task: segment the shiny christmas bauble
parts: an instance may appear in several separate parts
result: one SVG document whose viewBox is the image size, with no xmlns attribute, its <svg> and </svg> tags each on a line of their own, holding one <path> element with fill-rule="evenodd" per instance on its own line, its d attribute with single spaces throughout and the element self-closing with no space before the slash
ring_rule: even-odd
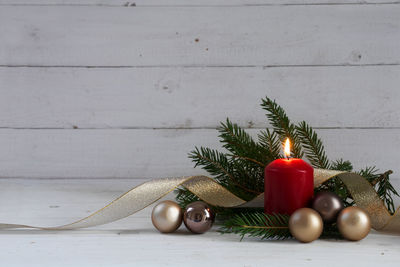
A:
<svg viewBox="0 0 400 267">
<path fill-rule="evenodd" d="M 353 207 L 348 207 L 342 210 L 339 215 L 337 219 L 337 225 L 340 232 L 343 236 L 345 238 L 352 241 L 357 241 L 362 239 L 366 237 L 370 231 L 371 227 L 371 223 L 369 215 L 363 210 L 361 208 L 352 206 Z"/>
<path fill-rule="evenodd" d="M 172 201 L 167 200 L 159 203 L 154 207 L 151 216 L 152 222 L 156 229 L 163 233 L 169 233 L 173 232 L 178 229 L 182 222 L 183 213 L 181 207 L 176 203 Z"/>
<path fill-rule="evenodd" d="M 321 217 L 318 212 L 312 209 L 308 208 L 300 208 L 293 213 L 290 217 L 289 222 L 289 229 L 292 235 L 298 240 L 305 243 L 311 242 L 319 238 L 323 230 L 323 222 Z"/>
<path fill-rule="evenodd" d="M 213 224 L 215 219 L 215 215 L 208 205 L 205 203 L 200 201 L 196 201 L 188 205 L 185 210 L 183 219 L 184 223 L 188 230 L 194 233 L 200 234 L 206 232 L 211 228 Z"/>
<path fill-rule="evenodd" d="M 327 191 L 324 191 L 317 193 L 314 197 L 312 201 L 312 208 L 318 212 L 321 216 L 324 222 L 327 223 L 332 223 L 336 221 L 337 217 L 340 212 L 344 207 L 344 205 L 341 199 L 334 193 Z"/>
</svg>

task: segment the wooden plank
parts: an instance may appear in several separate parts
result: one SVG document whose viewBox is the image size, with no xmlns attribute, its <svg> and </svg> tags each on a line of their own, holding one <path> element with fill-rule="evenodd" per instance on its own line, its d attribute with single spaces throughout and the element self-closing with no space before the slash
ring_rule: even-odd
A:
<svg viewBox="0 0 400 267">
<path fill-rule="evenodd" d="M 40 226 L 53 226 L 66 224 L 85 217 L 106 205 L 130 189 L 146 181 L 139 179 L 119 179 L 115 178 L 109 179 L 42 179 L 22 178 L 18 179 L 13 178 L 9 179 L 0 179 L 0 200 L 2 204 L 0 208 L 1 223 L 21 223 Z M 149 227 L 150 209 L 145 209 L 126 219 L 113 223 L 90 229 L 93 230 L 117 230 L 141 229 Z M 162 199 L 175 200 L 175 194 L 171 193 L 166 196 Z M 399 198 L 394 198 L 395 201 L 399 204 Z M 9 231 L 0 231 L 2 235 Z"/>
<path fill-rule="evenodd" d="M 0 43 L 0 65 L 77 66 L 210 66 L 297 65 L 400 64 L 399 38 L 400 34 L 399 5 L 311 5 L 309 6 L 264 6 L 230 7 L 186 7 L 166 8 L 162 7 L 136 8 L 115 8 L 63 6 L 3 6 L 0 10 L 0 35 L 4 39 Z"/>
<path fill-rule="evenodd" d="M 290 117 L 295 121 L 305 120 L 315 127 L 400 127 L 400 93 L 398 89 L 400 82 L 400 66 L 370 66 L 368 67 L 311 67 L 263 68 L 259 67 L 247 68 L 133 68 L 129 69 L 111 68 L 100 69 L 72 68 L 0 68 L 0 127 L 29 128 L 126 128 L 214 128 L 227 117 L 245 127 L 266 127 L 267 120 L 260 106 L 260 99 L 266 95 L 274 99 L 284 107 Z"/>
<path fill-rule="evenodd" d="M 238 6 L 261 5 L 301 5 L 324 4 L 328 5 L 345 4 L 384 4 L 399 3 L 399 0 L 354 0 L 350 1 L 342 0 L 267 0 L 206 0 L 196 1 L 174 0 L 137 0 L 133 1 L 115 0 L 40 0 L 0 0 L 0 5 L 93 5 L 109 7 L 122 6 L 132 7 L 153 6 L 197 6 L 201 7 L 206 6 Z"/>
<path fill-rule="evenodd" d="M 193 169 L 193 165 L 186 155 L 196 146 L 206 146 L 214 148 L 220 147 L 217 137 L 218 133 L 214 130 L 145 130 L 141 129 L 111 130 L 19 130 L 1 129 L 0 134 L 0 177 L 57 178 L 75 178 L 79 177 L 98 178 L 138 178 L 143 179 L 200 174 L 205 173 L 200 169 Z M 352 161 L 356 169 L 368 166 L 375 165 L 382 170 L 393 169 L 397 178 L 399 173 L 397 148 L 400 144 L 400 129 L 349 129 L 345 130 L 327 129 L 318 131 L 326 146 L 327 153 L 331 159 L 345 158 Z M 259 131 L 251 128 L 250 133 L 254 135 Z"/>
<path fill-rule="evenodd" d="M 307 244 L 298 243 L 296 240 L 261 242 L 254 238 L 245 238 L 241 243 L 236 235 L 222 235 L 216 232 L 217 227 L 202 235 L 189 234 L 183 225 L 175 234 L 160 234 L 153 227 L 150 220 L 151 207 L 126 219 L 105 226 L 74 231 L 52 231 L 16 230 L 0 231 L 2 237 L 0 240 L 2 264 L 7 267 L 24 266 L 29 262 L 29 266 L 146 266 L 202 266 L 206 265 L 215 266 L 335 266 L 359 265 L 375 267 L 380 265 L 397 266 L 400 259 L 399 249 L 400 239 L 394 235 L 385 235 L 373 232 L 359 243 L 339 240 L 320 240 Z M 136 181 L 128 180 L 63 180 L 59 181 L 43 180 L 8 180 L 0 180 L 0 214 L 3 222 L 34 223 L 40 225 L 54 225 L 71 221 L 87 214 L 91 210 L 100 207 L 122 192 L 128 189 Z M 329 254 L 334 264 L 325 256 Z M 290 257 L 281 256 L 290 252 Z"/>
<path fill-rule="evenodd" d="M 103 207 L 130 189 L 146 181 L 139 179 L 54 179 L 13 179 L 0 179 L 0 200 L 8 205 L 0 205 L 0 214 L 2 218 L 1 222 L 23 222 L 27 224 L 34 225 L 50 226 L 61 225 L 83 218 Z M 135 221 L 139 218 L 149 218 L 147 213 L 140 212 L 135 215 L 136 219 L 131 218 Z M 174 194 L 170 194 L 166 199 L 173 199 Z M 18 210 L 18 212 L 10 212 L 10 210 Z M 121 226 L 127 220 L 123 220 Z M 109 224 L 103 227 L 110 227 Z M 138 228 L 142 225 L 137 224 Z"/>
<path fill-rule="evenodd" d="M 202 235 L 194 235 L 187 232 L 183 225 L 175 234 L 161 234 L 155 230 L 148 220 L 144 218 L 130 224 L 128 230 L 120 230 L 117 224 L 113 230 L 90 230 L 56 232 L 52 231 L 39 232 L 34 230 L 1 232 L 2 236 L 0 244 L 3 248 L 0 252 L 4 266 L 17 267 L 24 267 L 28 261 L 30 266 L 79 266 L 83 267 L 92 266 L 121 266 L 128 267 L 133 265 L 148 266 L 189 266 L 200 267 L 206 264 L 211 266 L 263 266 L 271 264 L 275 266 L 310 266 L 361 265 L 367 267 L 383 266 L 396 267 L 400 258 L 398 251 L 399 239 L 397 235 L 384 235 L 373 232 L 364 240 L 360 242 L 353 242 L 338 240 L 318 240 L 310 244 L 299 243 L 295 240 L 263 242 L 253 238 L 242 241 L 236 236 L 227 234 L 222 235 L 215 229 Z M 145 227 L 136 227 L 136 223 L 140 225 L 144 223 Z M 326 255 L 336 260 L 328 260 Z M 290 257 L 284 255 L 290 252 Z"/>
</svg>

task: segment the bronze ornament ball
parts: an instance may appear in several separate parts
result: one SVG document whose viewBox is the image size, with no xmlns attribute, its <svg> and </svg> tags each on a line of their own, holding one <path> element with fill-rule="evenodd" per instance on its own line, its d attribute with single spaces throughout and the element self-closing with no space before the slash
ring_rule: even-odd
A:
<svg viewBox="0 0 400 267">
<path fill-rule="evenodd" d="M 184 223 L 188 230 L 189 230 L 193 233 L 199 234 L 203 233 L 207 231 L 211 228 L 213 224 L 215 219 L 215 215 L 208 205 L 201 201 L 197 201 L 188 205 L 185 210 L 183 219 Z"/>
<path fill-rule="evenodd" d="M 358 207 L 351 206 L 346 208 L 341 211 L 338 217 L 337 221 L 337 225 L 339 230 L 343 237 L 349 240 L 354 241 L 358 241 L 366 237 L 370 231 L 371 227 L 371 223 L 369 215 L 365 211 Z"/>
<path fill-rule="evenodd" d="M 323 221 L 326 223 L 332 223 L 336 221 L 337 217 L 340 212 L 344 207 L 344 205 L 341 199 L 334 193 L 327 191 L 324 191 L 317 193 L 314 197 L 312 201 L 312 208 L 318 212 L 321 216 Z"/>
<path fill-rule="evenodd" d="M 172 201 L 167 200 L 159 203 L 153 208 L 151 217 L 154 227 L 162 233 L 170 233 L 176 231 L 182 223 L 182 217 L 183 213 L 181 207 L 176 203 Z"/>
<path fill-rule="evenodd" d="M 300 208 L 293 213 L 290 217 L 289 222 L 289 229 L 292 235 L 298 240 L 305 243 L 311 242 L 319 238 L 322 233 L 323 229 L 323 222 L 321 217 L 319 213 L 313 209 L 307 208 Z"/>
</svg>

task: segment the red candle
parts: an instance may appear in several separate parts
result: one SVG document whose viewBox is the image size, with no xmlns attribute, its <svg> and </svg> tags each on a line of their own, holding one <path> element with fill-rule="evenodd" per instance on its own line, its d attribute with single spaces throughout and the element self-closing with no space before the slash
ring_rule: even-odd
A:
<svg viewBox="0 0 400 267">
<path fill-rule="evenodd" d="M 293 158 L 276 159 L 265 168 L 265 178 L 264 207 L 265 213 L 270 214 L 274 213 L 291 215 L 295 211 L 300 208 L 307 206 L 313 196 L 314 189 L 313 168 L 307 163 L 301 159 Z M 285 145 L 285 154 L 288 158 L 290 155 L 290 144 L 288 138 Z"/>
</svg>

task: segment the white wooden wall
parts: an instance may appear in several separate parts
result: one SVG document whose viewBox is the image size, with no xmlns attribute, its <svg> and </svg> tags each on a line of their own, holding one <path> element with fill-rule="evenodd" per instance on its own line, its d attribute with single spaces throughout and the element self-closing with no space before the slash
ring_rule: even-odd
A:
<svg viewBox="0 0 400 267">
<path fill-rule="evenodd" d="M 259 102 L 266 95 L 275 98 L 295 121 L 306 120 L 316 128 L 325 142 L 328 154 L 333 159 L 342 157 L 351 160 L 357 168 L 373 164 L 383 170 L 392 168 L 400 179 L 400 1 L 328 0 L 204 0 L 149 0 L 145 1 L 69 0 L 0 0 L 0 177 L 45 178 L 145 178 L 188 175 L 203 172 L 194 168 L 186 154 L 196 145 L 219 147 L 215 129 L 220 121 L 228 117 L 253 133 L 268 126 Z"/>
</svg>

